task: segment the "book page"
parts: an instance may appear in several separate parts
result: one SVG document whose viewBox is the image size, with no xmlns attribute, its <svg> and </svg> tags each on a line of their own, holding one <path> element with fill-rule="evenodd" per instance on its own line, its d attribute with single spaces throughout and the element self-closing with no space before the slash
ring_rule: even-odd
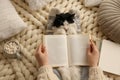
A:
<svg viewBox="0 0 120 80">
<path fill-rule="evenodd" d="M 89 41 L 89 37 L 86 35 L 72 35 L 68 36 L 68 42 L 69 52 L 70 58 L 69 56 L 70 65 L 77 65 L 84 66 L 88 65 L 86 53 Z"/>
<path fill-rule="evenodd" d="M 68 57 L 67 52 L 68 54 L 67 49 L 67 40 L 66 35 L 45 35 L 44 38 L 44 42 L 46 46 L 48 53 L 48 57 L 50 65 L 52 65 L 54 67 L 63 66 L 67 66 L 68 64 Z"/>
<path fill-rule="evenodd" d="M 120 45 L 107 40 L 103 40 L 102 47 L 101 48 L 101 52 L 99 64 L 100 68 L 107 72 L 109 72 L 115 74 L 120 75 L 120 61 L 119 63 L 120 59 Z"/>
</svg>

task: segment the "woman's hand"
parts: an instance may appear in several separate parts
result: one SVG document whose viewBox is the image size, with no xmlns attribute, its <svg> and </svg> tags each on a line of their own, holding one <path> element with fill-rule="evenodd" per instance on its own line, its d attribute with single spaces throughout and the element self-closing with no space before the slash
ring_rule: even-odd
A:
<svg viewBox="0 0 120 80">
<path fill-rule="evenodd" d="M 90 67 L 97 67 L 98 66 L 99 56 L 99 51 L 97 47 L 93 41 L 91 39 L 90 42 L 89 46 L 87 50 L 87 56 L 88 62 Z"/>
<path fill-rule="evenodd" d="M 46 48 L 43 44 L 39 44 L 41 45 L 37 48 L 36 54 L 35 52 L 35 56 L 40 66 L 48 65 L 48 54 Z"/>
</svg>

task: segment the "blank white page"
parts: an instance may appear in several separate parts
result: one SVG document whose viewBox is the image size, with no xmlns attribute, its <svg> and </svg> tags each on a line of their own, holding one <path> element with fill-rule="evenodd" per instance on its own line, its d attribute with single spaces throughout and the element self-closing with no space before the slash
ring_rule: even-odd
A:
<svg viewBox="0 0 120 80">
<path fill-rule="evenodd" d="M 86 54 L 87 49 L 89 41 L 89 37 L 86 35 L 70 35 L 69 37 L 68 35 L 68 39 L 69 53 L 70 56 L 69 59 L 71 65 L 77 65 L 84 66 L 88 65 Z"/>
<path fill-rule="evenodd" d="M 103 40 L 102 46 L 101 49 L 101 53 L 100 58 L 99 65 L 104 71 L 119 75 L 120 75 L 120 45 L 107 40 Z"/>
<path fill-rule="evenodd" d="M 68 61 L 67 48 L 67 40 L 66 35 L 45 35 L 45 39 L 43 40 L 46 42 L 44 42 L 46 46 L 48 53 L 48 57 L 50 65 L 54 66 L 52 67 L 64 66 L 68 65 Z"/>
</svg>

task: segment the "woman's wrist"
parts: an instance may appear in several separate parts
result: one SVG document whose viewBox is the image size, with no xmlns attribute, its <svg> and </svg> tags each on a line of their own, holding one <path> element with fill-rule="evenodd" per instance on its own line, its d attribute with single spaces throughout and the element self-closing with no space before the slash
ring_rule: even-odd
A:
<svg viewBox="0 0 120 80">
<path fill-rule="evenodd" d="M 92 64 L 94 65 L 90 65 L 90 67 L 98 67 L 98 65 L 96 64 Z"/>
<path fill-rule="evenodd" d="M 42 63 L 44 64 L 39 64 L 40 67 L 50 65 L 47 63 Z"/>
<path fill-rule="evenodd" d="M 97 66 L 89 66 L 92 67 L 99 67 Z"/>
</svg>

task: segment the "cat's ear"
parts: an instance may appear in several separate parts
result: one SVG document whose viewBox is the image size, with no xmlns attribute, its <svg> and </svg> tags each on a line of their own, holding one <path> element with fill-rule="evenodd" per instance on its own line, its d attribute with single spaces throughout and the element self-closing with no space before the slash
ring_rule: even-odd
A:
<svg viewBox="0 0 120 80">
<path fill-rule="evenodd" d="M 80 18 L 80 14 L 79 10 L 71 9 L 70 9 L 68 13 L 71 14 L 76 17 Z"/>
<path fill-rule="evenodd" d="M 54 21 L 57 14 L 60 14 L 60 10 L 57 8 L 52 8 L 49 14 L 48 20 L 47 29 L 51 30 L 52 29 L 52 25 Z"/>
<path fill-rule="evenodd" d="M 57 16 L 55 15 L 60 14 L 60 10 L 57 8 L 52 8 L 50 12 L 49 16 Z"/>
<path fill-rule="evenodd" d="M 80 18 L 80 14 L 79 10 L 72 9 L 70 10 L 69 11 L 70 14 L 76 14 L 74 16 L 74 18 L 75 16 L 74 21 L 77 27 L 77 32 L 80 33 L 81 32 L 81 28 L 80 23 L 81 23 Z"/>
</svg>

